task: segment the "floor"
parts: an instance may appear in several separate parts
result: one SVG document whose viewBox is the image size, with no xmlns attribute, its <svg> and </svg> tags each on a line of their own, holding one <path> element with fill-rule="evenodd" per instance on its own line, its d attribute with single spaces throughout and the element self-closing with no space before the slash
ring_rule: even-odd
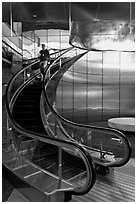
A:
<svg viewBox="0 0 137 204">
<path fill-rule="evenodd" d="M 130 164 L 135 161 L 133 161 L 131 160 L 128 165 L 124 167 L 126 168 L 121 169 L 115 168 L 116 169 L 108 174 L 109 175 L 103 176 L 97 176 L 97 179 L 95 184 L 93 188 L 89 193 L 85 195 L 80 197 L 76 196 L 73 196 L 72 201 L 73 202 L 135 202 L 135 177 L 128 174 L 127 173 L 134 175 L 134 164 L 131 169 Z M 130 171 L 132 168 L 132 172 L 130 172 Z"/>
</svg>

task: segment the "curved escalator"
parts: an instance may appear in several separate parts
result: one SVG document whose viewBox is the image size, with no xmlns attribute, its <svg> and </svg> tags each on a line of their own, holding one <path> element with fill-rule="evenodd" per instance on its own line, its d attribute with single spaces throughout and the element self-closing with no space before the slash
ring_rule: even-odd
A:
<svg viewBox="0 0 137 204">
<path fill-rule="evenodd" d="M 6 105 L 7 113 L 10 124 L 10 136 L 12 140 L 8 149 L 3 149 L 3 174 L 6 175 L 11 184 L 29 201 L 69 201 L 72 195 L 82 195 L 88 192 L 94 185 L 96 177 L 96 173 L 92 159 L 87 151 L 80 145 L 76 142 L 67 140 L 67 141 L 57 138 L 49 136 L 42 123 L 40 112 L 41 106 L 40 100 L 42 91 L 42 84 L 37 77 L 41 74 L 38 73 L 24 81 L 23 76 L 25 71 L 39 62 L 37 61 L 17 73 L 11 80 L 8 85 L 6 92 Z M 53 68 L 57 71 L 61 61 L 57 62 Z M 68 63 L 71 58 L 67 58 L 61 63 L 65 65 Z M 68 51 L 63 51 L 63 53 Z"/>
<path fill-rule="evenodd" d="M 65 72 L 76 62 L 89 51 L 84 51 L 80 54 L 76 55 L 75 48 L 69 48 L 69 49 L 61 51 L 56 59 L 50 64 L 45 73 L 43 82 L 40 81 L 38 77 L 41 74 L 38 72 L 29 78 L 23 79 L 24 72 L 31 67 L 36 66 L 38 61 L 34 62 L 17 73 L 11 80 L 8 85 L 6 92 L 6 105 L 7 113 L 10 124 L 10 134 L 12 142 L 9 146 L 9 151 L 3 149 L 3 166 L 4 172 L 8 172 L 8 178 L 14 187 L 23 194 L 28 201 L 70 201 L 72 195 L 83 195 L 91 190 L 96 180 L 96 172 L 103 174 L 107 174 L 110 167 L 116 167 L 125 165 L 129 161 L 131 153 L 131 148 L 129 143 L 125 136 L 120 132 L 113 129 L 80 124 L 69 121 L 58 114 L 56 107 L 56 92 L 58 84 Z"/>
</svg>

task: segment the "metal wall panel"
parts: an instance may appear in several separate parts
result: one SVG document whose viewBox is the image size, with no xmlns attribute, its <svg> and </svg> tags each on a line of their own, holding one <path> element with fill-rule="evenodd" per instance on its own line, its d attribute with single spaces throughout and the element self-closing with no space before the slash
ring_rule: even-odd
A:
<svg viewBox="0 0 137 204">
<path fill-rule="evenodd" d="M 67 112 L 69 108 L 69 113 L 72 112 L 72 114 L 70 115 L 65 114 L 65 117 L 70 119 L 70 116 L 72 116 L 71 120 L 73 120 L 77 122 L 88 123 L 95 121 L 105 121 L 113 117 L 134 116 L 135 112 L 135 67 L 134 69 L 135 53 L 133 52 L 111 52 L 106 51 L 104 52 L 89 52 L 85 57 L 74 64 L 63 76 L 63 80 L 68 82 L 63 83 L 63 95 L 61 96 L 63 99 L 63 112 Z M 61 86 L 61 84 L 58 85 Z"/>
<path fill-rule="evenodd" d="M 63 81 L 62 86 L 63 90 L 62 94 L 63 94 L 62 98 L 63 102 L 62 113 L 63 111 L 63 116 L 69 118 L 67 119 L 72 119 L 73 117 L 73 105 L 74 107 L 73 102 L 73 84 L 69 82 Z"/>
</svg>

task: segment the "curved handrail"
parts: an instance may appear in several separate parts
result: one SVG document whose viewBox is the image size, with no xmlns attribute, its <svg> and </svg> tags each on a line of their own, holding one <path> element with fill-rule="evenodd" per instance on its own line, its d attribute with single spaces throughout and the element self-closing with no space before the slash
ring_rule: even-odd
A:
<svg viewBox="0 0 137 204">
<path fill-rule="evenodd" d="M 83 160 L 84 163 L 87 171 L 87 179 L 85 184 L 81 188 L 77 188 L 70 192 L 71 193 L 77 195 L 81 195 L 86 193 L 92 188 L 94 184 L 96 179 L 96 175 L 93 163 L 92 164 L 92 160 L 88 152 L 84 150 L 84 148 L 75 142 L 70 141 L 66 141 L 55 138 L 45 137 L 45 135 L 40 134 L 36 133 L 26 130 L 19 125 L 18 125 L 14 119 L 11 111 L 10 108 L 11 107 L 14 100 L 22 89 L 30 82 L 34 79 L 37 74 L 34 76 L 24 84 L 22 85 L 21 86 L 12 97 L 13 98 L 9 99 L 9 95 L 14 81 L 22 72 L 31 66 L 37 63 L 39 61 L 35 62 L 21 70 L 12 78 L 8 84 L 6 91 L 5 97 L 6 99 L 6 109 L 8 117 L 8 118 L 13 129 L 14 129 L 19 133 L 28 137 L 36 139 L 46 143 L 52 144 L 60 147 L 60 146 L 68 149 L 70 148 L 71 150 L 75 149 L 79 154 Z"/>
<path fill-rule="evenodd" d="M 93 126 L 89 125 L 86 125 L 80 124 L 70 121 L 58 114 L 57 110 L 52 106 L 50 102 L 46 92 L 48 88 L 49 84 L 54 77 L 55 77 L 58 72 L 58 71 L 54 73 L 48 81 L 47 80 L 45 85 L 45 82 L 46 76 L 49 71 L 56 61 L 57 59 L 47 68 L 47 69 L 44 74 L 43 87 L 43 91 L 45 100 L 50 110 L 54 115 L 57 120 L 60 127 L 64 133 L 66 137 L 72 138 L 63 127 L 60 121 L 65 124 L 68 125 L 70 126 L 68 127 L 86 128 L 97 132 L 98 133 L 104 133 L 113 135 L 121 139 L 121 141 L 124 141 L 125 147 L 126 153 L 125 151 L 125 156 L 122 160 L 118 161 L 113 161 L 109 163 L 103 163 L 104 166 L 109 166 L 113 167 L 113 166 L 117 167 L 122 166 L 128 162 L 130 158 L 131 154 L 131 148 L 130 144 L 128 140 L 125 136 L 124 134 L 117 130 L 109 128 Z M 101 165 L 102 163 L 98 161 L 96 162 Z M 85 147 L 89 149 L 91 149 L 87 147 L 87 146 Z"/>
<path fill-rule="evenodd" d="M 58 50 L 55 52 L 50 54 L 50 56 L 54 55 L 63 51 L 67 50 L 65 47 L 64 49 Z M 24 59 L 25 62 L 35 60 L 39 60 L 39 57 L 34 57 L 36 58 Z M 72 49 L 72 47 L 71 47 L 67 49 Z M 50 50 L 50 49 L 49 48 L 49 50 Z"/>
</svg>

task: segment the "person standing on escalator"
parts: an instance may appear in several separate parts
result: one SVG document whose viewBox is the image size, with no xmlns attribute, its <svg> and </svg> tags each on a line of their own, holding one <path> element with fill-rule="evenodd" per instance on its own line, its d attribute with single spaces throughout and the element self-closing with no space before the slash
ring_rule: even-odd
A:
<svg viewBox="0 0 137 204">
<path fill-rule="evenodd" d="M 50 62 L 50 58 L 49 51 L 45 48 L 45 44 L 42 44 L 42 51 L 41 49 L 39 53 L 40 65 L 41 76 L 42 75 L 41 77 L 43 78 L 43 75 L 45 70 L 47 66 Z"/>
</svg>

